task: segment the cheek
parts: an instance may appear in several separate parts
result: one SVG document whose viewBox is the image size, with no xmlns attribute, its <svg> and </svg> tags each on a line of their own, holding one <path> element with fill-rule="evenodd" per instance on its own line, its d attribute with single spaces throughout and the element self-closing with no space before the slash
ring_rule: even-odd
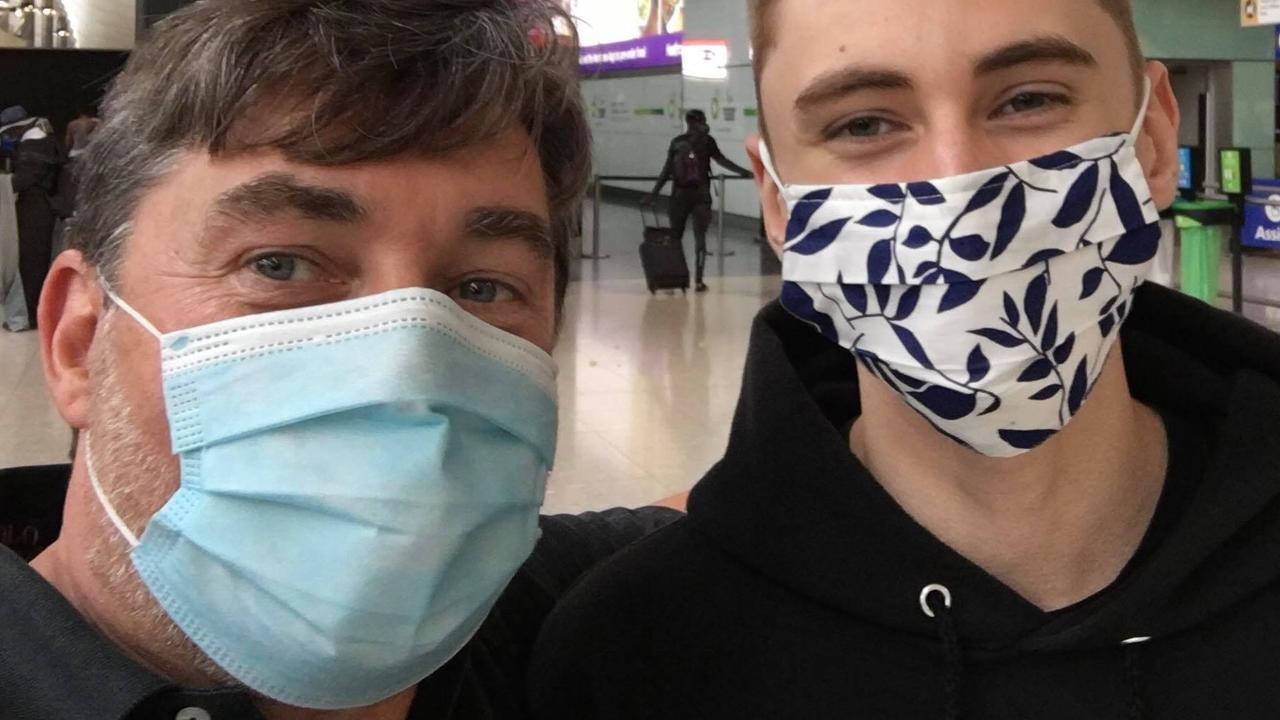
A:
<svg viewBox="0 0 1280 720">
<path fill-rule="evenodd" d="M 553 351 L 556 342 L 558 329 L 563 324 L 571 321 L 564 316 L 564 308 L 557 314 L 557 306 L 554 292 L 549 292 L 545 303 L 534 309 L 534 314 L 528 332 L 524 333 L 525 338 L 549 354 Z"/>
<path fill-rule="evenodd" d="M 177 462 L 171 454 L 168 423 L 155 340 L 140 329 L 130 327 L 117 315 L 110 321 L 116 325 L 95 342 L 95 359 L 93 365 L 94 405 L 90 433 L 96 437 L 102 437 L 104 445 L 109 445 L 113 459 L 126 466 L 114 468 L 117 473 L 144 475 L 148 485 L 167 498 L 177 486 Z"/>
</svg>

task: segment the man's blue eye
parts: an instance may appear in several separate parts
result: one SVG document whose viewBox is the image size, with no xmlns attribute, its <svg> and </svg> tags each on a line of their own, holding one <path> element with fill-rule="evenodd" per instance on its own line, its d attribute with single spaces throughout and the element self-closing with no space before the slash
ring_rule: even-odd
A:
<svg viewBox="0 0 1280 720">
<path fill-rule="evenodd" d="M 460 294 L 463 300 L 471 302 L 486 303 L 491 303 L 497 300 L 500 288 L 496 282 L 485 280 L 470 280 L 463 283 L 460 289 Z"/>
<path fill-rule="evenodd" d="M 294 276 L 296 269 L 296 258 L 285 255 L 268 255 L 256 259 L 253 263 L 254 270 L 268 279 L 279 281 L 287 281 Z"/>
</svg>

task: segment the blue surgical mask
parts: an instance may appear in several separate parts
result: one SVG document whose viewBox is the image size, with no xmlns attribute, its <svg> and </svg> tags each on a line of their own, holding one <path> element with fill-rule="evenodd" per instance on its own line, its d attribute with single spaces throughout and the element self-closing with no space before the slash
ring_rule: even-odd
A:
<svg viewBox="0 0 1280 720">
<path fill-rule="evenodd" d="M 1036 448 L 1058 432 L 1078 413 L 1102 371 L 1138 286 L 1146 279 L 1161 240 L 1158 213 L 1135 149 L 1147 108 L 1145 100 L 1131 133 L 1098 138 L 1052 155 L 956 177 L 920 182 L 840 186 L 783 184 L 762 142 L 761 158 L 787 204 L 789 216 L 783 259 L 783 304 L 792 313 L 856 355 L 866 367 L 943 434 L 989 457 L 1012 457 Z"/>
<path fill-rule="evenodd" d="M 210 658 L 247 687 L 288 705 L 326 709 L 367 706 L 409 688 L 443 665 L 468 642 L 537 541 L 539 511 L 556 444 L 557 412 L 554 362 L 540 348 L 473 318 L 440 292 L 410 288 L 339 303 L 244 317 L 164 334 L 111 292 L 111 299 L 159 340 L 164 396 L 174 454 L 180 458 L 180 487 L 137 538 L 115 512 L 94 471 L 91 438 L 85 439 L 90 480 L 109 517 L 132 547 L 132 564 L 166 613 Z"/>
</svg>

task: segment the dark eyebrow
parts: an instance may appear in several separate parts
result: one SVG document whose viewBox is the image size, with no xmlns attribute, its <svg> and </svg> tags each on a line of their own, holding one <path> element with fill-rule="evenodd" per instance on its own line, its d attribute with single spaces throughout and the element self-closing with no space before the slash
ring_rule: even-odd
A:
<svg viewBox="0 0 1280 720">
<path fill-rule="evenodd" d="M 975 75 L 980 76 L 1014 68 L 1021 65 L 1033 63 L 1055 62 L 1088 67 L 1097 67 L 1098 63 L 1094 55 L 1079 45 L 1064 37 L 1051 35 L 1038 37 L 1008 45 L 984 55 L 975 65 Z"/>
<path fill-rule="evenodd" d="M 357 224 L 368 216 L 368 210 L 352 195 L 344 190 L 308 184 L 287 173 L 271 173 L 256 178 L 226 191 L 215 201 L 214 212 L 246 219 L 262 219 L 288 213 L 295 213 L 307 219 L 346 224 Z"/>
<path fill-rule="evenodd" d="M 550 258 L 553 254 L 553 241 L 549 224 L 545 219 L 535 213 L 524 210 L 506 207 L 479 207 L 468 212 L 465 222 L 465 234 L 469 237 L 484 239 L 515 239 L 524 241 L 541 256 Z"/>
<path fill-rule="evenodd" d="M 975 65 L 974 75 L 980 76 L 1031 63 L 1056 62 L 1097 68 L 1098 63 L 1094 55 L 1079 45 L 1061 36 L 1048 35 L 1017 42 L 995 50 L 983 56 Z M 798 109 L 804 109 L 865 90 L 899 90 L 910 89 L 914 86 L 909 75 L 895 70 L 851 66 L 819 75 L 800 95 L 795 104 Z"/>
<path fill-rule="evenodd" d="M 851 66 L 819 75 L 799 96 L 795 104 L 798 109 L 803 109 L 828 102 L 844 96 L 866 90 L 897 90 L 910 89 L 913 85 L 911 80 L 906 74 L 892 70 L 863 68 Z"/>
</svg>

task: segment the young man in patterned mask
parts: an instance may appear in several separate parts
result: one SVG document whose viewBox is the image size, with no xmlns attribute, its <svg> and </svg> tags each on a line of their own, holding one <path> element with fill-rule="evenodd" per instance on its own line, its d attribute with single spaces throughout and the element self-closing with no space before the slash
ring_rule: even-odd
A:
<svg viewBox="0 0 1280 720">
<path fill-rule="evenodd" d="M 754 55 L 762 108 L 761 137 L 749 142 L 769 237 L 783 258 L 783 297 L 756 320 L 743 392 L 726 457 L 693 491 L 689 517 L 617 558 L 567 599 L 543 632 L 543 661 L 531 685 L 545 717 L 957 717 L 988 718 L 1260 717 L 1280 712 L 1280 691 L 1269 675 L 1280 654 L 1274 608 L 1280 600 L 1275 544 L 1280 535 L 1280 451 L 1261 429 L 1280 421 L 1280 341 L 1258 326 L 1144 282 L 1161 239 L 1157 216 L 1175 193 L 1178 106 L 1163 65 L 1143 61 L 1128 0 L 848 0 L 758 0 L 752 5 Z"/>
</svg>

